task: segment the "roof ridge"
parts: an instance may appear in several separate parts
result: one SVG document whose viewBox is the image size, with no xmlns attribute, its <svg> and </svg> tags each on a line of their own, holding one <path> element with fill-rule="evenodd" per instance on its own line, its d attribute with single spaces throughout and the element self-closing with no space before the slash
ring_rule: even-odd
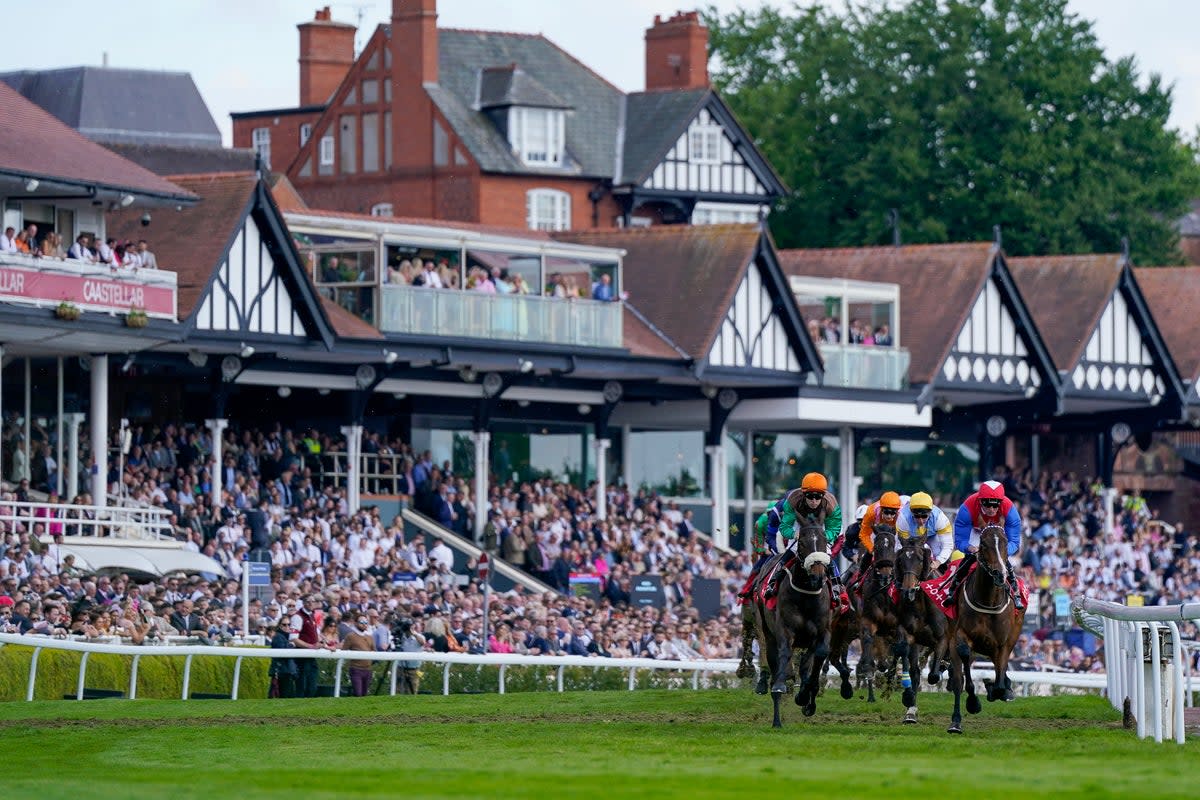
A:
<svg viewBox="0 0 1200 800">
<path fill-rule="evenodd" d="M 234 171 L 226 171 L 203 173 L 183 173 L 171 175 L 163 175 L 165 179 L 173 181 L 178 180 L 195 180 L 255 176 L 255 170 L 236 170 Z"/>
<path fill-rule="evenodd" d="M 592 75 L 611 89 L 622 95 L 626 93 L 595 70 L 570 52 L 542 33 L 530 33 L 499 31 L 492 31 L 477 29 L 445 28 L 439 28 L 439 32 L 446 31 L 482 35 L 495 35 L 531 39 L 541 39 Z"/>
<path fill-rule="evenodd" d="M 565 237 L 607 237 L 617 233 L 640 236 L 667 235 L 681 229 L 698 235 L 716 230 L 733 229 L 740 231 L 753 230 L 758 233 L 760 227 L 757 222 L 739 223 L 728 222 L 704 225 L 655 225 L 644 227 L 621 227 L 595 228 L 583 230 L 568 230 L 559 232 Z"/>
</svg>

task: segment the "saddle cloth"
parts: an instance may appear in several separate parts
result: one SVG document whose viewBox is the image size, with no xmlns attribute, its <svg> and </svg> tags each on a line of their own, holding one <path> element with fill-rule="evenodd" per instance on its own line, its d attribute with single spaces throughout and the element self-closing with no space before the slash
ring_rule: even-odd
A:
<svg viewBox="0 0 1200 800">
<path fill-rule="evenodd" d="M 951 592 L 955 575 L 958 571 L 961 561 L 955 561 L 944 575 L 921 583 L 921 588 L 934 604 L 950 619 L 954 619 L 957 614 L 957 599 Z M 1029 589 L 1023 579 L 1018 578 L 1018 587 L 1023 605 L 1028 605 Z M 962 582 L 975 570 L 978 565 L 975 561 L 970 567 Z M 1017 611 L 1014 606 L 1014 613 Z"/>
</svg>

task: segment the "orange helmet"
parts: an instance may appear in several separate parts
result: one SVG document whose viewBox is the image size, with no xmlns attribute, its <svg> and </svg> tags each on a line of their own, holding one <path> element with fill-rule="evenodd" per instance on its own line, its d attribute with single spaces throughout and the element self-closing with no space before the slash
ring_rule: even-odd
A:
<svg viewBox="0 0 1200 800">
<path fill-rule="evenodd" d="M 815 472 L 810 472 L 804 476 L 801 485 L 801 490 L 807 492 L 811 491 L 816 492 L 818 491 L 823 492 L 828 490 L 828 482 L 823 474 Z"/>
<path fill-rule="evenodd" d="M 894 509 L 899 510 L 902 504 L 899 494 L 893 491 L 887 491 L 880 497 L 879 504 L 881 509 Z"/>
</svg>

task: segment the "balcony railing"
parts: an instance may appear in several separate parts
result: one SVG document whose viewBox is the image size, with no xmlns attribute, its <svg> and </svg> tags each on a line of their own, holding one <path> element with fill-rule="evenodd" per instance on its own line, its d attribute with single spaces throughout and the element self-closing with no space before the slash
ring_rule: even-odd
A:
<svg viewBox="0 0 1200 800">
<path fill-rule="evenodd" d="M 897 390 L 907 387 L 910 352 L 901 348 L 854 344 L 831 344 L 821 343 L 819 347 L 824 361 L 825 371 L 824 386 L 864 389 Z"/>
<path fill-rule="evenodd" d="M 85 311 L 125 313 L 134 308 L 142 309 L 148 316 L 175 320 L 177 274 L 167 270 L 112 270 L 106 265 L 87 264 L 76 260 L 44 257 L 38 258 L 22 254 L 4 253 L 0 255 L 0 302 L 16 303 L 53 308 L 65 301 Z"/>
<path fill-rule="evenodd" d="M 622 311 L 620 303 L 578 299 L 570 300 L 532 295 L 490 294 L 469 291 L 441 290 L 418 287 L 385 285 L 382 289 L 380 329 L 386 332 L 518 341 L 530 341 L 586 347 L 620 347 L 622 343 Z"/>
</svg>

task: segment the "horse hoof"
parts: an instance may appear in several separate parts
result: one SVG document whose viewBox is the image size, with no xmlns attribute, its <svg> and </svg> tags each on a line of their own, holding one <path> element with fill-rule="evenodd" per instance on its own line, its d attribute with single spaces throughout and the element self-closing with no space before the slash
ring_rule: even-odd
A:
<svg viewBox="0 0 1200 800">
<path fill-rule="evenodd" d="M 947 732 L 951 734 L 957 734 L 961 735 L 963 732 L 961 725 L 957 724 L 953 724 L 947 728 Z"/>
<path fill-rule="evenodd" d="M 811 702 L 803 707 L 802 710 L 803 716 L 810 717 L 814 715 L 816 710 L 816 706 L 815 702 Z"/>
<path fill-rule="evenodd" d="M 966 701 L 966 710 L 972 715 L 980 713 L 982 705 L 977 695 L 970 695 Z"/>
<path fill-rule="evenodd" d="M 902 697 L 902 702 L 906 708 L 912 708 L 916 703 L 916 698 L 914 690 L 910 688 L 903 690 Z"/>
<path fill-rule="evenodd" d="M 795 704 L 800 707 L 806 706 L 811 700 L 807 692 L 802 690 L 797 692 L 794 699 Z"/>
<path fill-rule="evenodd" d="M 782 728 L 782 726 L 781 722 L 777 721 L 773 721 L 772 727 L 778 729 L 778 728 Z"/>
<path fill-rule="evenodd" d="M 840 688 L 840 694 L 842 698 L 848 700 L 853 697 L 854 691 L 852 687 L 848 681 L 843 681 Z"/>
<path fill-rule="evenodd" d="M 916 724 L 918 720 L 918 711 L 915 706 L 907 709 L 905 716 L 903 720 L 903 724 Z"/>
<path fill-rule="evenodd" d="M 759 695 L 766 695 L 769 690 L 769 681 L 766 673 L 761 673 L 758 681 L 755 687 L 755 693 Z"/>
<path fill-rule="evenodd" d="M 1014 700 L 1015 695 L 1011 688 L 1005 690 L 1001 699 L 1002 701 L 1007 702 Z"/>
<path fill-rule="evenodd" d="M 941 674 L 939 673 L 930 672 L 927 677 L 927 683 L 931 685 L 939 685 L 941 678 Z"/>
<path fill-rule="evenodd" d="M 745 662 L 739 663 L 735 676 L 741 679 L 749 678 L 754 676 L 754 670 L 753 665 Z"/>
</svg>

